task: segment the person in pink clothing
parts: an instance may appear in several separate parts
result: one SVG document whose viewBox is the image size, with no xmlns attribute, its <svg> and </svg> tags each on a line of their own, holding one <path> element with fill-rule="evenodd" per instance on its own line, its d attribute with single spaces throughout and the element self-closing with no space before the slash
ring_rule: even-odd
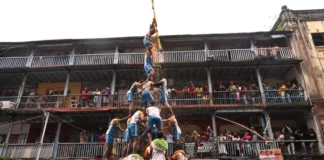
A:
<svg viewBox="0 0 324 160">
<path fill-rule="evenodd" d="M 252 148 L 250 141 L 252 141 L 252 137 L 247 131 L 242 139 L 242 140 L 246 142 L 243 144 L 244 156 L 251 156 L 253 155 Z"/>
</svg>

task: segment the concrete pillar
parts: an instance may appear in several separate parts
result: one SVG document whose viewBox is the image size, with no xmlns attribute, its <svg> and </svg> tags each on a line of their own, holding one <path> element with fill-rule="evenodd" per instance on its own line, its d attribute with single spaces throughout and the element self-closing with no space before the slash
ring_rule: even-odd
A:
<svg viewBox="0 0 324 160">
<path fill-rule="evenodd" d="M 16 102 L 16 108 L 20 107 L 19 106 L 20 100 L 21 102 L 21 97 L 23 96 L 23 92 L 25 87 L 25 85 L 27 78 L 28 74 L 25 74 L 22 80 L 22 82 L 19 89 L 18 94 L 18 96 Z"/>
<path fill-rule="evenodd" d="M 324 146 L 322 136 L 320 129 L 320 125 L 316 116 L 316 113 L 313 108 L 312 108 L 311 112 L 306 111 L 305 113 L 304 111 L 304 115 L 308 128 L 312 128 L 316 134 L 318 143 L 319 153 L 323 154 L 324 152 Z"/>
<path fill-rule="evenodd" d="M 59 140 L 60 136 L 61 126 L 62 122 L 58 122 L 57 129 L 56 130 L 56 134 L 54 144 L 53 153 L 52 157 L 53 155 L 53 158 L 56 158 L 57 157 L 58 147 L 58 146 L 60 139 Z"/>
<path fill-rule="evenodd" d="M 26 67 L 31 67 L 34 54 L 35 53 L 37 48 L 34 46 L 32 46 L 31 49 L 31 51 L 28 57 L 27 64 L 26 62 Z"/>
<path fill-rule="evenodd" d="M 115 93 L 116 79 L 116 70 L 113 70 L 113 75 L 111 85 L 111 95 L 114 95 Z"/>
<path fill-rule="evenodd" d="M 73 46 L 73 48 L 70 54 L 69 65 L 74 65 L 75 57 L 75 46 Z"/>
<path fill-rule="evenodd" d="M 213 102 L 213 96 L 212 92 L 213 94 L 212 83 L 210 70 L 211 69 L 207 68 L 207 75 L 208 85 L 209 93 L 210 97 L 209 95 L 210 99 L 210 103 L 212 106 Z"/>
<path fill-rule="evenodd" d="M 266 103 L 265 98 L 264 89 L 263 88 L 261 76 L 260 72 L 258 67 L 257 66 L 256 71 L 258 82 L 259 87 L 261 94 L 261 99 L 263 104 L 265 104 Z"/>
<path fill-rule="evenodd" d="M 268 129 L 268 134 L 270 138 L 270 139 L 274 139 L 274 136 L 271 125 L 271 120 L 268 112 L 265 111 L 263 112 L 265 116 L 265 125 L 267 125 L 267 121 L 269 120 L 269 125 L 267 131 Z"/>
<path fill-rule="evenodd" d="M 118 49 L 119 51 L 119 46 L 117 45 L 115 49 L 114 55 L 114 59 L 113 63 L 116 64 L 118 64 L 119 58 L 119 53 Z"/>
<path fill-rule="evenodd" d="M 67 75 L 65 83 L 64 92 L 64 94 L 62 95 L 67 96 L 69 87 L 70 76 L 70 72 L 68 72 Z"/>
<path fill-rule="evenodd" d="M 215 137 L 217 137 L 217 132 L 216 123 L 216 119 L 215 114 L 213 114 L 212 119 L 212 123 L 213 127 L 212 125 L 213 131 L 214 138 Z"/>
<path fill-rule="evenodd" d="M 205 57 L 205 61 L 206 61 L 208 56 L 209 56 L 208 48 L 208 44 L 205 40 L 204 45 Z"/>
</svg>

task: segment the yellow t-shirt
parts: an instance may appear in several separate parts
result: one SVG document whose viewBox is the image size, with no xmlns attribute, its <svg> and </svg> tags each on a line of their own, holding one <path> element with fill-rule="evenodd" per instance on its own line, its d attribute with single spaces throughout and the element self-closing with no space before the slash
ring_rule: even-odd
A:
<svg viewBox="0 0 324 160">
<path fill-rule="evenodd" d="M 202 90 L 202 88 L 198 88 L 198 86 L 195 90 L 195 92 L 196 92 L 198 97 L 202 97 L 203 88 Z"/>
</svg>

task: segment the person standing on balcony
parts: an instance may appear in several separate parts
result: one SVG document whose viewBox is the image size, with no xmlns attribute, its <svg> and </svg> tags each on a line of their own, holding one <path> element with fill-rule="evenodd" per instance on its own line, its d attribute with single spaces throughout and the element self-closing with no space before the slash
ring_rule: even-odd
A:
<svg viewBox="0 0 324 160">
<path fill-rule="evenodd" d="M 282 103 L 286 103 L 285 96 L 286 91 L 287 89 L 286 84 L 285 86 L 282 82 L 280 85 L 280 88 L 278 89 L 278 93 L 281 97 L 282 101 Z"/>
<path fill-rule="evenodd" d="M 200 85 L 197 85 L 196 89 L 195 87 L 196 96 L 197 94 L 198 104 L 202 104 L 203 93 L 203 89 Z"/>
<path fill-rule="evenodd" d="M 86 131 L 84 129 L 81 133 L 80 131 L 80 143 L 85 143 L 86 141 L 86 136 L 85 135 Z"/>
<path fill-rule="evenodd" d="M 139 82 L 134 82 L 129 90 L 127 91 L 126 96 L 126 100 L 129 104 L 129 116 L 131 116 L 133 109 L 133 103 L 135 94 L 138 92 L 139 88 L 145 84 L 148 80 L 147 78 L 145 81 L 141 83 L 141 81 Z"/>
<path fill-rule="evenodd" d="M 88 107 L 88 96 L 89 92 L 86 86 L 82 91 L 81 94 L 82 101 L 83 105 L 83 107 Z"/>
<path fill-rule="evenodd" d="M 98 107 L 99 97 L 101 93 L 100 92 L 98 89 L 98 87 L 93 93 L 94 96 L 93 101 L 94 103 L 94 107 Z"/>
<path fill-rule="evenodd" d="M 103 106 L 108 106 L 110 93 L 111 92 L 109 87 L 107 85 L 102 91 L 102 96 L 103 94 L 102 98 L 103 96 Z"/>
<path fill-rule="evenodd" d="M 185 97 L 191 100 L 194 98 L 195 98 L 195 86 L 194 86 L 192 81 L 190 81 L 188 85 L 189 95 L 188 97 Z M 189 105 L 196 104 L 196 101 L 192 101 L 188 103 L 191 104 Z"/>
<path fill-rule="evenodd" d="M 113 145 L 114 141 L 114 137 L 115 137 L 118 131 L 118 130 L 124 132 L 124 130 L 120 128 L 120 122 L 125 120 L 129 117 L 128 116 L 123 118 L 122 119 L 120 115 L 117 115 L 116 118 L 115 118 L 112 120 L 106 133 L 106 147 L 105 156 L 108 160 L 109 159 L 108 155 L 112 153 Z"/>
<path fill-rule="evenodd" d="M 136 154 L 137 148 L 139 133 L 138 127 L 140 123 L 140 121 L 143 121 L 144 119 L 144 113 L 141 111 L 139 110 L 135 112 L 131 118 L 128 128 L 128 132 L 130 133 L 132 144 L 133 142 L 133 149 L 132 153 L 134 154 L 135 152 Z M 127 149 L 129 151 L 130 149 L 130 144 L 131 146 L 130 142 Z"/>
</svg>

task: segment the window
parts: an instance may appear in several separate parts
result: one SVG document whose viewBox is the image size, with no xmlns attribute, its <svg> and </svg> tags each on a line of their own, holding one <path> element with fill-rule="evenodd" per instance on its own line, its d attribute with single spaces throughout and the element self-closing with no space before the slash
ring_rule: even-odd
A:
<svg viewBox="0 0 324 160">
<path fill-rule="evenodd" d="M 324 46 L 324 33 L 313 33 L 312 35 L 313 41 L 315 46 Z"/>
</svg>

